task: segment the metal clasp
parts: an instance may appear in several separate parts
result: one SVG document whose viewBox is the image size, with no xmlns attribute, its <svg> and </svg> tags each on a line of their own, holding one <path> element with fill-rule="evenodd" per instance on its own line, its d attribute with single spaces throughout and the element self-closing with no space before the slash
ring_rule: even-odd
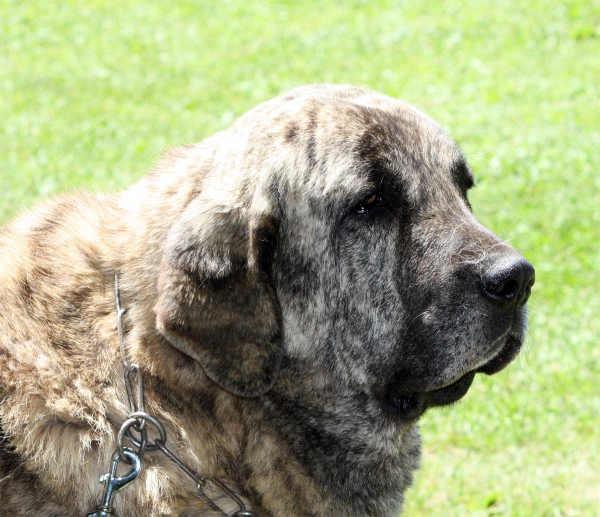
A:
<svg viewBox="0 0 600 517">
<path fill-rule="evenodd" d="M 141 462 L 139 456 L 133 451 L 124 447 L 122 452 L 131 463 L 131 470 L 125 475 L 118 478 L 116 474 L 117 468 L 121 460 L 119 450 L 116 450 L 112 457 L 112 460 L 110 472 L 105 474 L 100 477 L 100 482 L 105 484 L 105 490 L 101 505 L 93 512 L 85 517 L 107 517 L 114 516 L 112 508 L 113 498 L 116 493 L 126 487 L 137 478 L 141 471 Z"/>
</svg>

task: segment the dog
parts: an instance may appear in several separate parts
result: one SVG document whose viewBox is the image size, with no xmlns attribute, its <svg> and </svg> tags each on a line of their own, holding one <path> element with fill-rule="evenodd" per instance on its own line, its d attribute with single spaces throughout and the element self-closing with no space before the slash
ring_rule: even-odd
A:
<svg viewBox="0 0 600 517">
<path fill-rule="evenodd" d="M 147 412 L 163 422 L 170 449 L 205 478 L 222 480 L 239 494 L 247 509 L 261 516 L 398 516 L 420 458 L 419 417 L 430 407 L 453 404 L 465 395 L 477 373 L 494 374 L 510 363 L 522 347 L 526 330 L 526 305 L 534 280 L 534 269 L 522 255 L 478 223 L 466 197 L 474 179 L 462 153 L 434 120 L 407 103 L 357 87 L 324 85 L 297 88 L 246 113 L 228 129 L 197 144 L 174 149 L 141 181 L 119 195 L 72 194 L 56 197 L 4 227 L 0 234 L 0 378 L 2 446 L 0 453 L 0 516 L 81 516 L 98 507 L 104 490 L 97 478 L 107 471 L 117 445 L 117 432 L 130 413 L 117 330 L 114 281 L 118 274 L 126 352 L 142 371 Z M 114 511 L 119 517 L 232 515 L 238 507 L 222 498 L 216 508 L 173 462 L 159 451 L 143 454 L 141 476 L 113 497 Z"/>
</svg>

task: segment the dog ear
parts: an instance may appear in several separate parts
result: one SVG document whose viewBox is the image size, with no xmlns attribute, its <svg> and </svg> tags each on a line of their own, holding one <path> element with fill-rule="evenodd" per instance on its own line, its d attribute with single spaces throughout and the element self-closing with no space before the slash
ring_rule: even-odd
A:
<svg viewBox="0 0 600 517">
<path fill-rule="evenodd" d="M 226 390 L 240 396 L 255 397 L 264 394 L 272 387 L 279 373 L 282 353 L 281 338 L 281 310 L 270 279 L 270 263 L 277 230 L 276 218 L 263 211 L 253 214 L 251 209 L 242 207 L 233 208 L 196 199 L 189 206 L 169 232 L 158 275 L 157 329 L 175 347 L 197 361 L 211 380 Z"/>
</svg>

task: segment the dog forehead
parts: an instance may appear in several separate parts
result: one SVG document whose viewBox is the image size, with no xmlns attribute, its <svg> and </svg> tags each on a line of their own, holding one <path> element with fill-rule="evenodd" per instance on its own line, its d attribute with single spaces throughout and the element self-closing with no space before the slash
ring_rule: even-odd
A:
<svg viewBox="0 0 600 517">
<path fill-rule="evenodd" d="M 228 169 L 244 169 L 252 176 L 251 185 L 260 177 L 265 178 L 268 184 L 277 184 L 282 193 L 287 186 L 291 192 L 317 198 L 334 195 L 341 198 L 361 192 L 372 179 L 369 172 L 376 169 L 395 176 L 417 195 L 432 185 L 446 184 L 450 188 L 451 171 L 456 163 L 463 159 L 456 145 L 433 119 L 409 103 L 358 87 L 339 85 L 317 85 L 299 88 L 259 105 L 245 114 L 228 130 L 223 151 L 231 165 Z"/>
<path fill-rule="evenodd" d="M 367 132 L 382 132 L 404 138 L 407 146 L 424 142 L 428 140 L 450 149 L 455 148 L 454 144 L 435 121 L 418 108 L 404 101 L 362 88 L 345 85 L 314 85 L 297 88 L 257 106 L 238 119 L 231 129 L 235 131 L 241 129 L 250 129 L 258 137 L 263 136 L 270 137 L 279 134 L 292 143 L 299 134 L 317 134 L 321 143 L 326 144 L 330 139 L 337 142 L 343 140 L 349 143 L 355 138 L 359 138 Z"/>
<path fill-rule="evenodd" d="M 406 184 L 410 184 L 417 190 L 432 183 L 446 183 L 451 178 L 449 173 L 462 159 L 462 155 L 454 142 L 433 119 L 409 103 L 361 88 L 340 86 L 298 88 L 281 99 L 280 111 L 273 119 L 277 129 L 285 143 L 295 147 L 294 151 L 304 158 L 305 166 L 296 171 L 297 178 L 315 184 L 311 191 L 327 194 L 340 189 L 343 194 L 362 189 L 364 185 L 372 176 L 368 173 L 376 169 L 388 175 L 396 175 Z"/>
</svg>

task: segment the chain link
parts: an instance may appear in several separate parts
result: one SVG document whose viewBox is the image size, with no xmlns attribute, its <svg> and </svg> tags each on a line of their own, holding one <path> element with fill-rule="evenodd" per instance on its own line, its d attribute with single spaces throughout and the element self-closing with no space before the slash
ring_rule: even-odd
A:
<svg viewBox="0 0 600 517">
<path fill-rule="evenodd" d="M 130 464 L 130 460 L 126 453 L 124 442 L 126 437 L 137 449 L 137 454 L 141 460 L 145 452 L 160 451 L 167 457 L 195 483 L 200 496 L 207 502 L 213 511 L 219 511 L 224 517 L 228 517 L 209 496 L 205 493 L 204 488 L 208 483 L 215 485 L 221 492 L 235 502 L 239 509 L 232 517 L 258 517 L 253 513 L 248 511 L 241 497 L 220 480 L 216 478 L 206 478 L 202 476 L 184 462 L 166 446 L 167 440 L 167 432 L 160 420 L 145 411 L 145 394 L 141 368 L 136 364 L 128 361 L 123 322 L 123 317 L 126 311 L 121 305 L 118 275 L 115 275 L 115 293 L 117 312 L 117 326 L 119 339 L 121 358 L 124 370 L 124 379 L 130 411 L 128 418 L 122 425 L 117 436 L 117 450 L 120 460 Z M 148 431 L 146 427 L 147 422 L 153 425 L 158 432 L 159 437 L 155 439 L 153 443 L 148 443 Z M 139 438 L 133 436 L 134 432 L 138 434 Z"/>
</svg>

